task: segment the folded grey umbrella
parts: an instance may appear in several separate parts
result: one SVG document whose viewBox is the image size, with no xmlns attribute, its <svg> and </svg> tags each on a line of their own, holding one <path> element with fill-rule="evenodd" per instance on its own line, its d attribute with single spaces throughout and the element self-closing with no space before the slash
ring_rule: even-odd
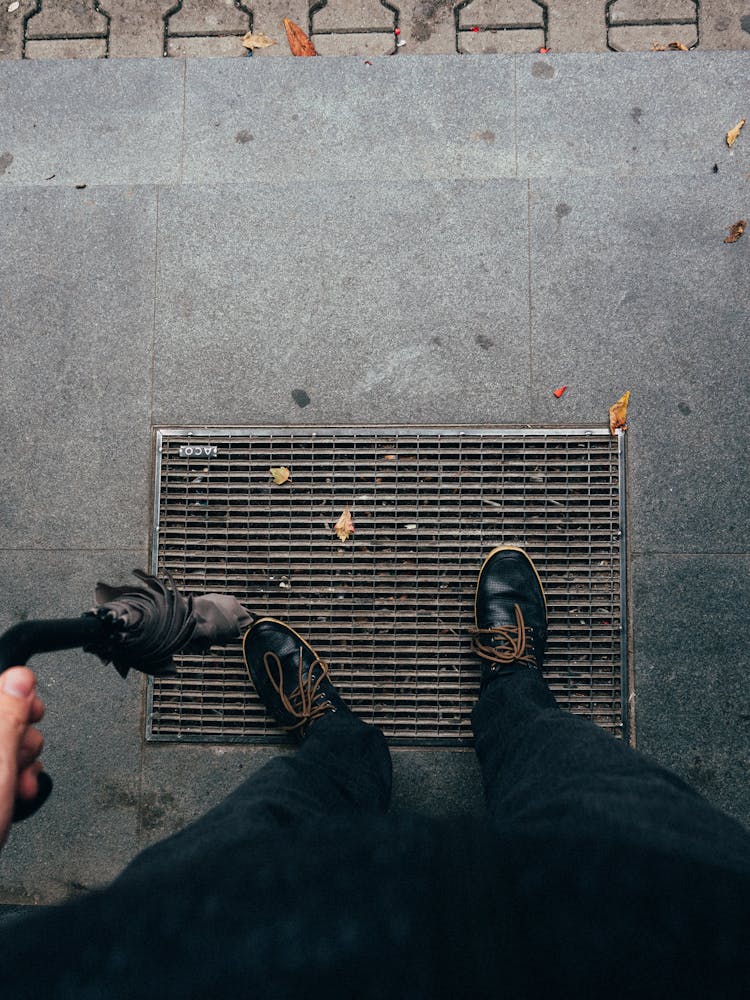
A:
<svg viewBox="0 0 750 1000">
<path fill-rule="evenodd" d="M 253 616 L 234 596 L 214 593 L 185 597 L 178 590 L 171 575 L 167 574 L 167 583 L 140 570 L 133 570 L 134 574 L 145 584 L 115 587 L 98 582 L 95 593 L 98 606 L 85 614 L 102 619 L 110 626 L 107 639 L 84 646 L 85 651 L 95 654 L 106 663 L 111 662 L 124 678 L 131 668 L 158 676 L 174 674 L 173 654 L 180 652 L 203 652 L 213 645 L 224 645 L 238 639 L 254 620 Z"/>
</svg>

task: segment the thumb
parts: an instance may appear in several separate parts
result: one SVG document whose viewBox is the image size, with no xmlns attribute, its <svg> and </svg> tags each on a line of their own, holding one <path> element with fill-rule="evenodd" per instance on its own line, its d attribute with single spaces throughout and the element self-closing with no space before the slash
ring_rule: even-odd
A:
<svg viewBox="0 0 750 1000">
<path fill-rule="evenodd" d="M 35 679 L 33 672 L 25 667 L 14 667 L 0 675 L 0 848 L 5 841 L 12 816 L 18 780 L 18 757 L 20 745 L 28 725 L 34 697 Z"/>
<path fill-rule="evenodd" d="M 12 750 L 15 751 L 28 723 L 36 681 L 32 671 L 25 667 L 13 667 L 0 676 L 0 756 L 4 756 L 15 737 L 16 743 Z"/>
</svg>

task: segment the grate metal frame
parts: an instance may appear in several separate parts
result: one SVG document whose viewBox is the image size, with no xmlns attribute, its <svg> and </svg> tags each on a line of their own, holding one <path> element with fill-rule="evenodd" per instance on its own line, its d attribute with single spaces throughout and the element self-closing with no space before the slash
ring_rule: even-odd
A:
<svg viewBox="0 0 750 1000">
<path fill-rule="evenodd" d="M 602 727 L 634 744 L 630 664 L 627 553 L 626 435 L 618 431 L 614 442 L 607 428 L 591 427 L 470 426 L 462 425 L 448 427 L 419 425 L 400 427 L 385 425 L 353 426 L 292 426 L 154 428 L 154 484 L 151 559 L 151 572 L 162 576 L 167 569 L 175 575 L 178 586 L 187 593 L 205 592 L 214 589 L 236 594 L 255 612 L 280 617 L 288 617 L 262 608 L 263 599 L 239 592 L 238 588 L 209 582 L 181 579 L 179 566 L 162 557 L 162 490 L 165 471 L 164 451 L 179 444 L 223 444 L 247 439 L 250 444 L 281 439 L 280 453 L 282 457 L 294 437 L 309 443 L 314 439 L 335 448 L 336 439 L 371 440 L 373 449 L 401 441 L 414 445 L 415 438 L 430 440 L 437 438 L 455 442 L 492 439 L 549 441 L 582 439 L 597 442 L 605 438 L 616 452 L 616 481 L 612 485 L 612 493 L 617 495 L 618 553 L 619 568 L 617 606 L 612 608 L 619 612 L 619 668 L 611 674 L 619 686 L 617 719 L 604 720 Z M 227 677 L 234 672 L 229 698 L 236 697 L 237 684 L 236 669 L 241 660 L 240 645 L 198 656 L 176 658 L 179 677 L 171 682 L 149 678 L 147 692 L 146 739 L 150 742 L 169 742 L 272 745 L 289 743 L 289 738 L 270 723 L 260 731 L 240 732 L 200 718 L 184 731 L 177 725 L 162 724 L 158 713 L 163 700 L 178 701 L 177 715 L 181 715 L 183 702 L 187 711 L 203 712 L 203 696 L 181 694 L 181 678 L 187 674 L 195 684 L 206 664 L 215 670 L 217 662 L 225 667 Z M 392 747 L 467 747 L 473 744 L 468 730 L 458 735 L 387 735 Z M 210 469 L 210 460 L 200 457 L 190 470 L 190 482 L 198 484 L 202 474 Z M 347 698 L 346 677 L 342 684 L 342 667 L 338 658 L 331 657 L 333 678 Z M 342 504 L 351 502 L 354 519 L 357 525 L 357 504 L 352 486 L 341 491 Z M 555 688 L 555 677 L 548 675 L 552 688 L 563 705 L 574 711 L 580 710 L 575 703 L 567 704 L 565 692 Z M 330 552 L 348 550 L 330 533 Z M 329 657 L 314 636 L 307 636 L 325 659 Z M 166 684 L 172 684 L 172 694 L 165 699 L 161 694 Z M 281 459 L 262 465 L 262 472 L 267 473 L 268 464 L 290 464 Z M 289 618 L 290 623 L 305 633 L 305 626 Z M 509 536 L 492 544 L 515 543 Z M 259 704 L 255 692 L 242 694 Z M 475 694 L 478 669 L 471 688 Z M 335 468 L 331 469 L 331 479 L 335 479 Z M 340 511 L 329 520 L 331 525 Z"/>
</svg>

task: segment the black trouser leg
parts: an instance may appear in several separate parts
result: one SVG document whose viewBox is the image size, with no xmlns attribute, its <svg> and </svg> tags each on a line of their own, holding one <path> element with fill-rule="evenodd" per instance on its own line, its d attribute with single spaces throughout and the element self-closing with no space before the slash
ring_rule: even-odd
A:
<svg viewBox="0 0 750 1000">
<path fill-rule="evenodd" d="M 390 754 L 382 733 L 349 713 L 341 712 L 324 716 L 311 726 L 307 737 L 294 755 L 275 757 L 216 807 L 181 831 L 141 853 L 122 873 L 121 880 L 156 872 L 159 868 L 199 858 L 203 853 L 265 838 L 273 832 L 319 815 L 385 813 L 390 799 L 392 773 Z"/>
<path fill-rule="evenodd" d="M 687 859 L 750 869 L 750 833 L 740 824 L 713 807 L 680 778 L 586 720 L 560 709 L 542 676 L 536 670 L 523 668 L 502 674 L 492 681 L 474 709 L 472 720 L 489 810 L 497 826 L 521 828 L 542 835 L 598 838 L 607 842 L 677 854 Z"/>
</svg>

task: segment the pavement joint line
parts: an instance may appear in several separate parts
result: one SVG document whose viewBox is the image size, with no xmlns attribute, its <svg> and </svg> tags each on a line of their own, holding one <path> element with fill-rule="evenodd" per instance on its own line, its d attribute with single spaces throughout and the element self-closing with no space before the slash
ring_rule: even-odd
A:
<svg viewBox="0 0 750 1000">
<path fill-rule="evenodd" d="M 526 186 L 527 222 L 527 272 L 528 294 L 528 312 L 529 318 L 528 322 L 529 350 L 529 405 L 531 410 L 532 402 L 532 395 L 534 390 L 533 369 L 533 311 L 532 288 L 532 238 L 531 215 L 531 181 L 527 179 Z"/>
<path fill-rule="evenodd" d="M 157 311 L 158 301 L 158 274 L 159 252 L 159 219 L 160 191 L 157 185 L 156 192 L 155 217 L 154 244 L 154 281 L 153 286 L 154 292 L 153 315 L 151 338 L 151 350 L 149 414 L 152 427 L 154 423 L 155 368 Z"/>
</svg>

